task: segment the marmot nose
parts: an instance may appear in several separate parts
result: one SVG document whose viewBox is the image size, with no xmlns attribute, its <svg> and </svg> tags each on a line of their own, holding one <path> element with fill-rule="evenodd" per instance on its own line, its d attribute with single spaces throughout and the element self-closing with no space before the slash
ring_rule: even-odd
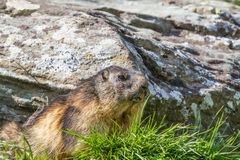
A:
<svg viewBox="0 0 240 160">
<path fill-rule="evenodd" d="M 148 90 L 148 83 L 146 79 L 144 77 L 144 81 L 143 81 L 141 86 L 140 89 L 143 90 Z"/>
<path fill-rule="evenodd" d="M 145 84 L 140 87 L 139 93 L 143 95 L 143 96 L 147 96 L 148 94 L 148 86 L 146 82 Z"/>
<path fill-rule="evenodd" d="M 133 99 L 132 100 L 136 102 L 139 102 L 144 100 L 148 94 L 148 86 L 147 85 L 144 85 L 140 86 L 140 87 L 138 91 L 139 92 L 133 95 Z"/>
</svg>

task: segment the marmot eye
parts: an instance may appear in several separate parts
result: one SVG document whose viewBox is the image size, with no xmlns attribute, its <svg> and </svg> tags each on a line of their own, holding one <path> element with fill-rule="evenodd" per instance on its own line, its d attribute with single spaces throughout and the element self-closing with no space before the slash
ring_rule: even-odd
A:
<svg viewBox="0 0 240 160">
<path fill-rule="evenodd" d="M 128 79 L 128 75 L 126 74 L 121 74 L 123 75 L 118 75 L 118 79 L 122 81 L 124 81 Z"/>
</svg>

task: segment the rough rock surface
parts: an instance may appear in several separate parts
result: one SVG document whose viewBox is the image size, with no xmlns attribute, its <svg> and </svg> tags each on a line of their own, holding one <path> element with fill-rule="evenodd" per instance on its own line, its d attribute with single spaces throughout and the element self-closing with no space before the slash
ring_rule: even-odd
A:
<svg viewBox="0 0 240 160">
<path fill-rule="evenodd" d="M 4 119 L 20 121 L 24 121 L 31 112 L 38 107 L 43 105 L 53 98 L 57 95 L 75 87 L 81 79 L 87 78 L 105 67 L 112 65 L 117 65 L 132 69 L 134 65 L 128 52 L 124 47 L 114 27 L 110 26 L 102 19 L 94 17 L 82 12 L 72 12 L 71 14 L 61 15 L 48 15 L 37 13 L 27 17 L 19 17 L 13 18 L 6 14 L 0 14 L 0 106 L 0 117 Z M 58 8 L 60 13 L 62 8 Z"/>
<path fill-rule="evenodd" d="M 0 117 L 4 119 L 22 121 L 36 108 L 43 105 L 58 95 L 77 86 L 79 80 L 89 77 L 98 71 L 110 65 L 118 65 L 128 68 L 135 68 L 144 72 L 149 81 L 149 88 L 154 96 L 146 107 L 145 115 L 156 113 L 156 119 L 161 120 L 165 114 L 167 122 L 180 122 L 201 124 L 206 127 L 212 122 L 219 111 L 224 112 L 226 117 L 225 125 L 230 133 L 240 129 L 240 109 L 240 94 L 239 90 L 240 80 L 240 12 L 239 7 L 220 1 L 213 4 L 207 1 L 195 1 L 190 4 L 187 0 L 177 1 L 153 1 L 99 1 L 94 3 L 83 1 L 77 3 L 81 6 L 69 5 L 62 5 L 56 6 L 46 5 L 34 13 L 26 17 L 10 17 L 8 13 L 1 12 L 0 20 Z"/>
<path fill-rule="evenodd" d="M 11 16 L 27 16 L 34 12 L 40 8 L 40 5 L 38 4 L 32 4 L 31 2 L 24 0 L 7 0 L 5 4 L 6 6 L 6 12 L 9 12 Z"/>
</svg>

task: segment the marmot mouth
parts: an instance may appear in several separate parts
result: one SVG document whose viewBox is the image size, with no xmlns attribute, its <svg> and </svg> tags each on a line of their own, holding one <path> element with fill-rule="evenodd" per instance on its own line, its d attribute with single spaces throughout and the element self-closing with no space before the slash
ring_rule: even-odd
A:
<svg viewBox="0 0 240 160">
<path fill-rule="evenodd" d="M 144 100 L 147 96 L 149 94 L 148 89 L 146 86 L 142 86 L 139 90 L 140 91 L 132 96 L 132 101 L 135 102 L 140 102 Z"/>
</svg>

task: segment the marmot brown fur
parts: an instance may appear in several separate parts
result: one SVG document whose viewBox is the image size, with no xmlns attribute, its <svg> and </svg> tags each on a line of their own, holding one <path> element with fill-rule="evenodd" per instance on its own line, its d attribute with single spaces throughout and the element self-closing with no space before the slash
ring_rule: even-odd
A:
<svg viewBox="0 0 240 160">
<path fill-rule="evenodd" d="M 56 155 L 65 151 L 78 149 L 81 147 L 74 136 L 65 133 L 64 130 L 71 130 L 81 134 L 88 134 L 93 129 L 94 129 L 100 132 L 110 132 L 116 123 L 123 129 L 127 129 L 138 116 L 142 109 L 143 102 L 146 96 L 147 90 L 147 83 L 142 73 L 136 71 L 132 71 L 115 66 L 111 66 L 101 71 L 94 76 L 82 81 L 77 89 L 71 91 L 68 95 L 60 96 L 49 105 L 43 109 L 40 113 L 36 114 L 25 124 L 23 129 L 27 139 L 35 153 L 39 153 L 46 151 L 53 155 Z M 6 134 L 4 139 L 10 139 L 11 137 L 6 138 Z M 1 135 L 4 135 L 4 129 Z M 15 132 L 16 130 L 16 126 L 14 126 Z M 9 129 L 5 130 L 9 132 Z"/>
</svg>

